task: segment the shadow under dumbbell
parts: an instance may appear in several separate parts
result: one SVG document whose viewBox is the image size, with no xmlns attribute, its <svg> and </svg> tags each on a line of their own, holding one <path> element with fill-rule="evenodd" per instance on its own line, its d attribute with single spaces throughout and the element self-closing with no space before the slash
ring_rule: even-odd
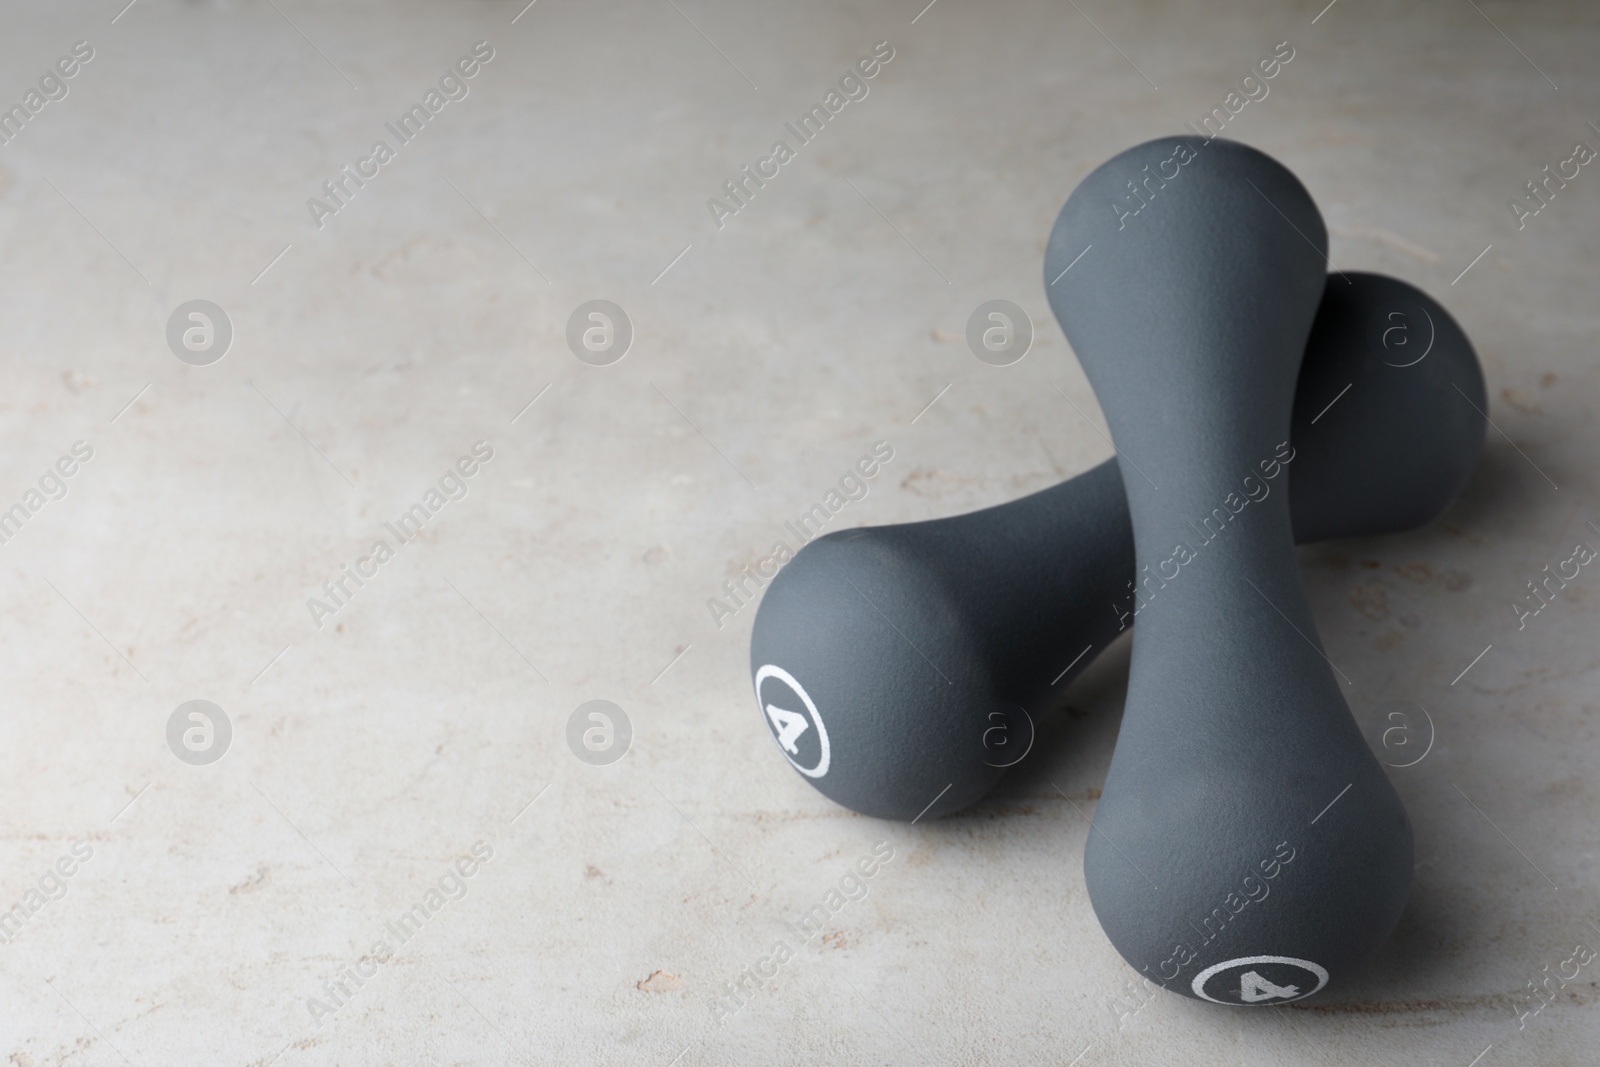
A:
<svg viewBox="0 0 1600 1067">
<path fill-rule="evenodd" d="M 1114 748 L 1127 689 L 1127 674 L 1131 647 L 1130 632 L 1115 639 L 1099 657 L 1058 692 L 1028 707 L 1034 727 L 1031 751 L 1008 770 L 998 785 L 972 810 L 981 817 L 992 817 L 1033 808 L 1074 803 L 1090 818 Z M 961 818 L 960 812 L 947 818 Z"/>
</svg>

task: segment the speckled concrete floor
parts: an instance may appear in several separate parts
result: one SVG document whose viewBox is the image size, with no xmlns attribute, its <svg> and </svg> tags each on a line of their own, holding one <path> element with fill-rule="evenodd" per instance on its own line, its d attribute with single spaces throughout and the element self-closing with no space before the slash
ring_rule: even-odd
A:
<svg viewBox="0 0 1600 1067">
<path fill-rule="evenodd" d="M 1585 575 L 1519 632 L 1513 602 L 1600 519 L 1596 480 L 1595 253 L 1600 174 L 1587 165 L 1521 226 L 1509 203 L 1581 141 L 1600 146 L 1600 10 L 1581 4 L 1244 4 L 970 2 L 826 5 L 207 2 L 12 4 L 0 35 L 0 101 L 29 113 L 0 153 L 1 508 L 21 503 L 28 520 L 0 546 L 0 906 L 21 905 L 0 952 L 0 1048 L 12 1064 L 767 1063 L 1594 1063 L 1598 963 L 1563 983 L 1578 945 L 1600 945 L 1596 858 L 1596 598 Z M 1047 227 L 1075 181 L 1116 150 L 1200 118 L 1282 41 L 1295 57 L 1226 130 L 1293 167 L 1324 207 L 1336 266 L 1400 274 L 1444 301 L 1480 347 L 1495 425 L 1480 472 L 1445 519 L 1405 537 L 1303 550 L 1314 611 L 1362 716 L 1400 700 L 1427 708 L 1436 730 L 1425 760 L 1392 772 L 1418 830 L 1417 887 L 1397 934 L 1371 970 L 1321 999 L 1272 1012 L 1227 1011 L 1163 995 L 1143 1003 L 1090 913 L 1079 858 L 1118 726 L 1125 646 L 1077 682 L 1027 763 L 976 811 L 927 825 L 880 824 L 831 806 L 779 759 L 751 702 L 745 654 L 752 609 L 714 625 L 705 602 L 879 439 L 895 456 L 840 525 L 949 515 L 1056 483 L 1109 455 L 1091 391 L 1047 310 L 1039 270 Z M 705 203 L 880 41 L 894 50 L 868 89 L 720 228 Z M 971 309 L 991 297 L 1019 302 L 1039 332 L 1029 357 L 1004 369 L 979 363 L 960 340 Z M 625 359 L 596 367 L 568 350 L 568 317 L 597 298 L 622 307 L 634 333 Z M 633 736 L 620 762 L 590 766 L 568 748 L 568 718 L 596 698 L 622 707 Z M 771 946 L 877 844 L 869 890 L 779 967 Z M 421 133 L 403 143 L 386 131 L 466 56 Z M 232 333 L 227 350 L 184 310 L 170 347 L 168 321 L 190 300 L 214 302 Z M 739 1012 L 718 1019 L 724 984 L 777 968 Z M 386 528 L 421 502 L 429 521 L 404 541 Z M 191 699 L 216 705 L 206 724 L 175 711 Z"/>
</svg>

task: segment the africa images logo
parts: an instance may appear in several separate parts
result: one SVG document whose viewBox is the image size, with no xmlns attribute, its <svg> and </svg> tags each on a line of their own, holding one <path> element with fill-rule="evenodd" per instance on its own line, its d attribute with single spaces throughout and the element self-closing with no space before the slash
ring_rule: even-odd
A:
<svg viewBox="0 0 1600 1067">
<path fill-rule="evenodd" d="M 1374 309 L 1366 325 L 1368 351 L 1376 355 L 1382 363 L 1391 367 L 1406 368 L 1419 363 L 1430 354 L 1437 338 L 1437 328 L 1426 307 L 1413 301 L 1396 304 L 1388 304 Z"/>
<path fill-rule="evenodd" d="M 793 766 L 806 777 L 821 778 L 828 772 L 831 756 L 829 739 L 821 717 L 811 697 L 791 674 L 776 665 L 768 664 L 757 670 L 754 683 L 757 697 L 777 743 Z"/>
</svg>

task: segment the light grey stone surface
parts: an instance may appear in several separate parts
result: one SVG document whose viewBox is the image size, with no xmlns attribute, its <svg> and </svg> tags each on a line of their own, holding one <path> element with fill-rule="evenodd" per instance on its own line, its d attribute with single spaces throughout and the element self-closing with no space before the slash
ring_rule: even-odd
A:
<svg viewBox="0 0 1600 1067">
<path fill-rule="evenodd" d="M 1509 202 L 1581 140 L 1600 146 L 1596 9 L 1577 3 L 1242 5 L 970 3 L 844 5 L 476 4 L 137 3 L 11 5 L 0 33 L 0 104 L 16 102 L 80 39 L 95 55 L 0 153 L 0 507 L 10 507 L 80 439 L 94 454 L 0 551 L 0 907 L 23 901 L 77 840 L 93 852 L 0 950 L 0 1049 L 14 1064 L 807 1063 L 1593 1063 L 1597 960 L 1520 1026 L 1514 994 L 1600 938 L 1596 863 L 1595 578 L 1587 568 L 1520 631 L 1512 603 L 1595 529 L 1595 239 L 1600 171 L 1587 165 L 1520 231 Z M 779 758 L 749 696 L 746 607 L 716 628 L 705 603 L 879 439 L 895 457 L 835 527 L 949 515 L 1052 484 L 1110 455 L 1092 393 L 1046 308 L 1039 269 L 1048 226 L 1074 183 L 1113 152 L 1198 120 L 1283 40 L 1295 57 L 1225 128 L 1299 173 L 1330 223 L 1333 265 L 1405 276 L 1449 306 L 1480 348 L 1495 427 L 1480 472 L 1446 519 L 1406 537 L 1301 550 L 1320 631 L 1363 716 L 1395 700 L 1426 707 L 1437 733 L 1425 760 L 1392 773 L 1417 827 L 1417 885 L 1395 938 L 1363 977 L 1322 999 L 1273 1012 L 1224 1011 L 1158 994 L 1142 1009 L 1083 892 L 1080 855 L 1118 726 L 1125 646 L 1078 681 L 1027 765 L 974 813 L 931 825 L 878 824 L 829 805 Z M 305 204 L 480 39 L 494 58 L 320 230 Z M 894 59 L 720 230 L 705 203 L 881 40 Z M 494 456 L 335 616 L 316 626 L 306 604 L 480 440 Z M 480 840 L 493 855 L 332 1017 L 314 1019 L 308 1004 Z M 1038 337 L 1021 363 L 986 366 L 961 341 L 972 308 L 1000 297 L 1028 309 Z M 636 334 L 620 363 L 590 367 L 566 348 L 567 316 L 591 298 L 624 307 Z M 220 304 L 234 327 L 225 358 L 193 367 L 167 350 L 167 318 L 193 298 Z M 567 748 L 568 716 L 594 698 L 615 701 L 634 727 L 624 759 L 593 767 Z M 167 748 L 168 717 L 197 698 L 222 707 L 233 729 L 224 758 L 195 767 Z M 881 840 L 894 855 L 807 945 L 789 927 Z M 782 938 L 795 956 L 719 1028 L 718 995 Z"/>
</svg>

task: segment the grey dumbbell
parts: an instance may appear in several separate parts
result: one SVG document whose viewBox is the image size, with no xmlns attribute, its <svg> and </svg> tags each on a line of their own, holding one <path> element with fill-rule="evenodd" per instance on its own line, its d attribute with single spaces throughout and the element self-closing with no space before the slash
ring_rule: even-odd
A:
<svg viewBox="0 0 1600 1067">
<path fill-rule="evenodd" d="M 1133 621 L 1134 547 L 1122 476 L 1111 459 L 1076 478 L 1009 503 L 950 518 L 836 532 L 812 541 L 771 581 L 755 618 L 750 654 L 759 707 L 784 756 L 823 794 L 856 812 L 892 819 L 934 818 L 962 809 L 985 795 L 1030 748 L 1033 719 Z M 1462 489 L 1482 449 L 1485 400 L 1480 366 L 1464 333 L 1438 303 L 1403 281 L 1372 274 L 1330 275 L 1299 372 L 1290 440 L 1296 456 L 1266 488 L 1289 499 L 1295 538 L 1302 542 L 1392 532 L 1421 525 L 1440 514 Z M 1072 280 L 1060 272 L 1082 249 L 1050 247 L 1044 279 Z"/>
<path fill-rule="evenodd" d="M 1083 868 L 1094 912 L 1118 952 L 1153 981 L 1186 996 L 1228 1004 L 1277 1005 L 1316 993 L 1373 954 L 1400 918 L 1412 877 L 1412 828 L 1403 806 L 1350 714 L 1342 691 L 1348 682 L 1328 660 L 1313 623 L 1296 557 L 1288 496 L 1257 493 L 1268 473 L 1291 456 L 1291 415 L 1300 360 L 1325 289 L 1326 232 L 1316 206 L 1295 176 L 1263 153 L 1237 143 L 1184 137 L 1151 142 L 1126 151 L 1092 172 L 1069 197 L 1049 238 L 1050 259 L 1089 251 L 1051 295 L 1052 306 L 1092 385 L 1119 451 L 1139 573 L 1155 575 L 1134 636 L 1124 718 L 1086 848 Z M 1136 217 L 1117 212 L 1131 182 L 1154 174 L 1148 201 Z M 1345 478 L 1343 493 L 1359 498 L 1363 484 Z M 1386 458 L 1401 466 L 1411 457 L 1400 448 Z"/>
</svg>

